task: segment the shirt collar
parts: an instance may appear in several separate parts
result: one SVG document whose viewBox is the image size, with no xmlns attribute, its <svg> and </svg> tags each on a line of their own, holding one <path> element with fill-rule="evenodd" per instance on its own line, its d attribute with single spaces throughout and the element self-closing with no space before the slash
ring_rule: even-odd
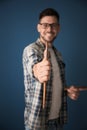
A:
<svg viewBox="0 0 87 130">
<path fill-rule="evenodd" d="M 36 41 L 37 44 L 43 49 L 45 49 L 45 45 L 40 41 L 40 39 L 39 37 Z"/>
</svg>

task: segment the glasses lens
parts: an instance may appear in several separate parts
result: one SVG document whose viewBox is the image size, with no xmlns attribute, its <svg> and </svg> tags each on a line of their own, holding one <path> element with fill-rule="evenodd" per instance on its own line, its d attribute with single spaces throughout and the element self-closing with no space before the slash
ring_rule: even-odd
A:
<svg viewBox="0 0 87 130">
<path fill-rule="evenodd" d="M 58 23 L 49 24 L 47 23 L 38 23 L 43 26 L 41 27 L 45 29 L 49 27 L 50 27 L 54 29 L 56 29 L 58 25 Z"/>
</svg>

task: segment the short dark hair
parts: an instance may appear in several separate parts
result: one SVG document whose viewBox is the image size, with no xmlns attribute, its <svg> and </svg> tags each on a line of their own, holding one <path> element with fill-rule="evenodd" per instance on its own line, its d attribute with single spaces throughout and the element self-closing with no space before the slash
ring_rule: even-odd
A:
<svg viewBox="0 0 87 130">
<path fill-rule="evenodd" d="M 43 17 L 48 16 L 56 16 L 56 17 L 59 23 L 59 16 L 60 18 L 59 14 L 55 9 L 51 8 L 46 8 L 48 9 L 45 9 L 40 13 L 39 18 L 39 22 Z"/>
</svg>

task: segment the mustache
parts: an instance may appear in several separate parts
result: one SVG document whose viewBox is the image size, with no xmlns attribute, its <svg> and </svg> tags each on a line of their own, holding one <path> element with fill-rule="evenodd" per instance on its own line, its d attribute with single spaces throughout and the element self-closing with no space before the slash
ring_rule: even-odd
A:
<svg viewBox="0 0 87 130">
<path fill-rule="evenodd" d="M 54 32 L 50 31 L 51 32 L 46 32 L 49 34 L 54 34 Z"/>
</svg>

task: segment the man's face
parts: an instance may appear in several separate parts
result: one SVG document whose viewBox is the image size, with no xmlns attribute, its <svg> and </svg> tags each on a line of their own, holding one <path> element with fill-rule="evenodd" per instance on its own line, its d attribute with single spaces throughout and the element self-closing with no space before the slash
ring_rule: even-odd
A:
<svg viewBox="0 0 87 130">
<path fill-rule="evenodd" d="M 40 34 L 40 38 L 43 43 L 45 42 L 52 43 L 53 41 L 56 37 L 60 29 L 60 26 L 59 26 L 57 18 L 54 16 L 46 16 L 42 18 L 40 22 L 37 26 L 37 29 Z"/>
</svg>

